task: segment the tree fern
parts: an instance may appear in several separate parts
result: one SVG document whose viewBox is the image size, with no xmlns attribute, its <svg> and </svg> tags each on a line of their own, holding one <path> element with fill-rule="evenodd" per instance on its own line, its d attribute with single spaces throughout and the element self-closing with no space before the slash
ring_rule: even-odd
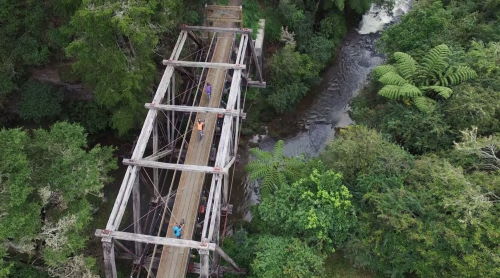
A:
<svg viewBox="0 0 500 278">
<path fill-rule="evenodd" d="M 429 85 L 433 81 L 439 80 L 439 75 L 442 75 L 449 66 L 448 59 L 450 52 L 449 48 L 445 44 L 441 44 L 431 49 L 424 57 L 420 66 L 420 75 L 423 79 L 426 84 L 424 85 Z"/>
<path fill-rule="evenodd" d="M 425 113 L 429 113 L 435 110 L 436 104 L 436 102 L 432 99 L 424 96 L 420 96 L 413 99 L 413 102 L 416 107 L 421 111 Z"/>
<path fill-rule="evenodd" d="M 404 78 L 402 77 L 397 73 L 392 71 L 386 73 L 382 76 L 379 79 L 380 82 L 385 85 L 403 85 L 409 82 Z"/>
<path fill-rule="evenodd" d="M 407 80 L 412 80 L 413 77 L 416 72 L 417 68 L 417 64 L 416 62 L 411 55 L 401 52 L 395 52 L 393 56 L 396 61 L 395 67 L 397 69 L 401 76 Z"/>
<path fill-rule="evenodd" d="M 246 169 L 248 171 L 250 180 L 259 180 L 261 183 L 261 187 L 264 191 L 262 192 L 271 192 L 287 182 L 287 176 L 293 176 L 292 172 L 299 160 L 295 158 L 288 158 L 283 155 L 284 142 L 280 140 L 276 144 L 272 152 L 267 152 L 257 148 L 251 149 L 250 153 L 256 157 L 247 164 Z"/>
<path fill-rule="evenodd" d="M 426 86 L 421 88 L 424 90 L 430 90 L 435 92 L 442 97 L 446 99 L 450 97 L 453 92 L 451 88 L 446 87 L 442 86 Z"/>
<path fill-rule="evenodd" d="M 448 71 L 445 77 L 447 81 L 450 85 L 456 85 L 468 80 L 475 78 L 477 75 L 475 71 L 467 66 L 459 66 L 453 71 Z"/>
<path fill-rule="evenodd" d="M 395 85 L 387 85 L 380 89 L 378 93 L 378 94 L 387 98 L 392 99 L 398 99 L 401 97 L 400 92 L 400 90 L 401 86 Z"/>
<path fill-rule="evenodd" d="M 389 72 L 397 72 L 395 67 L 391 65 L 387 64 L 383 65 L 381 65 L 374 68 L 372 72 L 374 78 L 378 80 L 381 77 L 385 74 Z"/>
</svg>

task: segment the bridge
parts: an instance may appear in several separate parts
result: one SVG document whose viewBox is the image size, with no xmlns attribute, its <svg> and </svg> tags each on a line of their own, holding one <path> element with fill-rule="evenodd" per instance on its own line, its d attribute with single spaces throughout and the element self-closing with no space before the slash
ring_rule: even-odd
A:
<svg viewBox="0 0 500 278">
<path fill-rule="evenodd" d="M 130 277 L 185 277 L 188 272 L 196 273 L 203 277 L 217 277 L 228 271 L 235 273 L 244 273 L 219 245 L 228 215 L 233 207 L 229 204 L 231 170 L 236 160 L 241 123 L 245 116 L 243 110 L 247 86 L 265 87 L 261 66 L 261 57 L 264 32 L 264 21 L 260 20 L 260 28 L 254 41 L 251 35 L 253 30 L 241 28 L 242 16 L 242 7 L 238 5 L 240 1 L 231 1 L 232 6 L 205 5 L 205 24 L 201 26 L 183 26 L 169 59 L 163 60 L 165 69 L 152 101 L 144 105 L 148 112 L 130 158 L 122 160 L 127 168 L 105 229 L 96 230 L 95 235 L 101 238 L 103 250 L 105 274 L 107 278 L 117 277 L 117 266 L 131 266 Z M 205 121 L 205 134 L 201 138 L 193 125 L 200 119 Z M 183 234 L 180 239 L 173 236 L 173 226 L 184 222 Z M 212 95 L 209 99 L 203 89 L 208 82 L 212 87 Z"/>
</svg>

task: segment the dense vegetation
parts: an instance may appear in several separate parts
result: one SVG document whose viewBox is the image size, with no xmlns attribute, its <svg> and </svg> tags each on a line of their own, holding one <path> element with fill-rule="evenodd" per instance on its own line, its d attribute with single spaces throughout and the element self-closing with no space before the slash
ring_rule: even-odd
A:
<svg viewBox="0 0 500 278">
<path fill-rule="evenodd" d="M 354 102 L 352 115 L 357 124 L 341 131 L 318 158 L 284 157 L 282 141 L 270 152 L 251 150 L 255 159 L 246 166 L 250 176 L 261 183 L 261 203 L 253 208 L 253 220 L 224 241 L 224 249 L 253 277 L 325 277 L 333 253 L 339 250 L 356 266 L 385 277 L 500 277 L 500 235 L 499 231 L 500 139 L 500 2 L 495 0 L 420 0 L 400 22 L 384 31 L 378 46 L 388 61 L 373 71 L 371 81 Z M 85 250 L 97 208 L 102 204 L 102 189 L 115 165 L 112 158 L 113 149 L 89 142 L 88 133 L 95 135 L 111 129 L 121 136 L 130 134 L 142 120 L 144 111 L 142 105 L 148 98 L 157 80 L 157 66 L 175 37 L 178 24 L 198 21 L 203 1 L 159 0 L 148 1 L 88 0 L 4 0 L 0 8 L 0 122 L 3 127 L 0 132 L 0 277 L 95 277 L 98 272 L 95 259 Z M 269 87 L 259 92 L 249 91 L 248 98 L 253 107 L 249 112 L 250 131 L 255 131 L 271 116 L 292 110 L 318 80 L 320 73 L 333 57 L 351 21 L 355 23 L 373 2 L 391 4 L 391 0 L 245 0 L 244 25 L 255 28 L 257 18 L 266 18 L 266 77 Z M 75 94 L 66 87 L 80 83 L 92 94 L 89 99 L 67 96 Z M 35 70 L 58 73 L 45 81 Z"/>
<path fill-rule="evenodd" d="M 144 111 L 143 104 L 149 97 L 156 81 L 159 61 L 175 38 L 179 23 L 191 23 L 198 20 L 198 12 L 203 9 L 202 1 L 160 0 L 151 1 L 131 0 L 127 1 L 109 0 L 8 0 L 0 2 L 0 33 L 2 40 L 0 47 L 0 164 L 0 277 L 97 277 L 96 259 L 87 248 L 92 234 L 92 225 L 103 199 L 103 188 L 110 180 L 110 171 L 116 168 L 113 158 L 113 147 L 100 147 L 90 135 L 98 135 L 112 128 L 116 134 L 127 135 L 142 122 Z M 82 85 L 83 89 L 77 90 L 71 89 Z"/>
<path fill-rule="evenodd" d="M 123 135 L 140 124 L 145 113 L 142 106 L 151 94 L 155 83 L 158 62 L 166 51 L 165 46 L 171 44 L 179 24 L 192 22 L 198 20 L 198 10 L 202 9 L 201 1 L 160 0 L 150 1 L 87 0 L 15 1 L 8 0 L 2 2 L 0 14 L 0 34 L 3 39 L 0 48 L 0 107 L 18 104 L 20 118 L 26 120 L 53 122 L 56 118 L 65 118 L 71 121 L 80 122 L 89 130 L 93 132 L 102 131 L 109 127 Z M 66 109 L 61 110 L 58 105 L 63 100 L 55 97 L 55 92 L 75 83 L 82 83 L 93 95 L 91 100 L 65 103 Z M 56 69 L 57 76 L 50 79 L 48 84 L 38 85 L 32 79 L 40 78 L 34 72 L 35 67 L 44 72 Z M 107 119 L 78 116 L 70 112 L 83 106 L 90 108 Z M 16 113 L 3 112 L 0 116 L 2 124 L 16 125 Z M 38 107 L 34 107 L 33 102 L 38 102 Z"/>
<path fill-rule="evenodd" d="M 235 253 L 244 250 L 246 254 L 235 258 L 250 270 L 251 277 L 319 277 L 325 274 L 325 259 L 338 249 L 357 266 L 384 277 L 495 277 L 500 275 L 500 226 L 498 221 L 500 185 L 500 124 L 500 73 L 499 24 L 500 6 L 498 1 L 460 1 L 422 0 L 415 3 L 413 8 L 401 21 L 383 32 L 378 48 L 387 56 L 387 63 L 376 68 L 371 75 L 371 82 L 354 101 L 352 115 L 358 125 L 344 128 L 317 159 L 289 158 L 283 156 L 281 141 L 270 154 L 257 149 L 252 150 L 255 159 L 246 166 L 251 178 L 261 182 L 261 202 L 253 209 L 254 217 L 250 225 L 244 225 L 232 238 L 225 241 L 227 248 Z M 292 65 L 315 63 L 312 55 L 301 52 L 300 29 L 294 29 L 297 42 L 289 40 L 270 60 L 271 79 L 277 78 L 287 94 L 285 102 L 291 104 L 295 88 L 302 93 L 313 71 L 298 69 Z M 324 263 L 311 268 L 309 251 L 295 251 L 282 248 L 297 239 L 304 244 Z M 283 111 L 274 97 L 282 91 L 273 87 L 267 91 L 277 111 Z M 273 260 L 284 256 L 288 259 Z"/>
<path fill-rule="evenodd" d="M 62 122 L 53 125 L 49 130 L 39 129 L 30 132 L 20 129 L 4 129 L 0 131 L 2 146 L 0 150 L 0 174 L 1 178 L 0 203 L 0 255 L 0 277 L 41 277 L 26 274 L 30 267 L 23 267 L 24 263 L 30 263 L 42 259 L 44 267 L 39 268 L 38 272 L 48 272 L 51 276 L 66 277 L 71 273 L 76 273 L 75 277 L 81 277 L 91 273 L 95 260 L 82 254 L 89 236 L 88 224 L 92 221 L 93 207 L 100 204 L 101 189 L 109 179 L 109 171 L 116 168 L 112 158 L 113 148 L 96 146 L 89 150 L 83 128 L 77 125 Z M 3 261 L 6 256 L 9 261 Z"/>
</svg>

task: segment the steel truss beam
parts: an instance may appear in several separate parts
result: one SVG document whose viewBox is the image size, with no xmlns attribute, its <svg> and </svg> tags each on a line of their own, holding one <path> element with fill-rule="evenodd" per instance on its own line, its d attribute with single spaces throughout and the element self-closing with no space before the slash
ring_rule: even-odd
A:
<svg viewBox="0 0 500 278">
<path fill-rule="evenodd" d="M 148 160 L 140 159 L 135 160 L 133 159 L 123 159 L 123 164 L 149 168 L 165 169 L 172 170 L 186 171 L 197 172 L 212 174 L 228 174 L 228 167 L 215 167 L 195 165 L 191 165 L 171 163 L 167 163 Z"/>
<path fill-rule="evenodd" d="M 208 250 L 213 251 L 217 250 L 216 243 L 204 243 L 196 241 L 191 240 L 170 238 L 153 236 L 141 234 L 124 232 L 116 231 L 110 231 L 98 229 L 95 232 L 95 236 L 100 237 L 104 239 L 113 239 L 129 241 L 160 245 L 177 247 L 186 248 L 192 248 L 200 250 Z"/>
<path fill-rule="evenodd" d="M 245 65 L 237 64 L 224 63 L 206 62 L 185 61 L 169 60 L 163 60 L 162 64 L 167 66 L 182 67 L 196 67 L 205 68 L 226 69 L 245 69 L 246 67 Z"/>
<path fill-rule="evenodd" d="M 191 26 L 185 25 L 180 27 L 182 30 L 191 31 L 205 31 L 212 32 L 229 33 L 248 34 L 252 33 L 252 29 L 244 28 L 230 28 L 218 27 L 198 26 Z"/>
<path fill-rule="evenodd" d="M 146 103 L 145 107 L 149 109 L 155 109 L 169 111 L 185 112 L 208 113 L 212 113 L 228 115 L 235 117 L 235 116 L 239 116 L 243 118 L 247 117 L 245 113 L 238 111 L 240 110 L 209 107 L 192 106 L 174 105 L 164 105 L 160 104 Z"/>
</svg>

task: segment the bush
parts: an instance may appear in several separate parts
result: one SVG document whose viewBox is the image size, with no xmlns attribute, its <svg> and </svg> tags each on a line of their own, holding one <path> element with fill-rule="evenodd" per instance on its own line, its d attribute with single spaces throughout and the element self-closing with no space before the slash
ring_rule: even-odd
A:
<svg viewBox="0 0 500 278">
<path fill-rule="evenodd" d="M 63 99 L 63 93 L 50 85 L 41 83 L 34 81 L 28 81 L 21 89 L 21 96 L 20 111 L 19 111 L 21 118 L 38 122 L 45 118 L 51 118 L 57 116 L 61 111 L 61 103 Z"/>
<path fill-rule="evenodd" d="M 271 80 L 269 88 L 266 90 L 268 94 L 268 101 L 274 108 L 278 112 L 283 112 L 292 109 L 295 105 L 307 92 L 310 86 L 318 77 L 318 65 L 308 55 L 297 52 L 292 45 L 288 45 L 281 49 L 272 57 L 270 62 Z"/>
</svg>

